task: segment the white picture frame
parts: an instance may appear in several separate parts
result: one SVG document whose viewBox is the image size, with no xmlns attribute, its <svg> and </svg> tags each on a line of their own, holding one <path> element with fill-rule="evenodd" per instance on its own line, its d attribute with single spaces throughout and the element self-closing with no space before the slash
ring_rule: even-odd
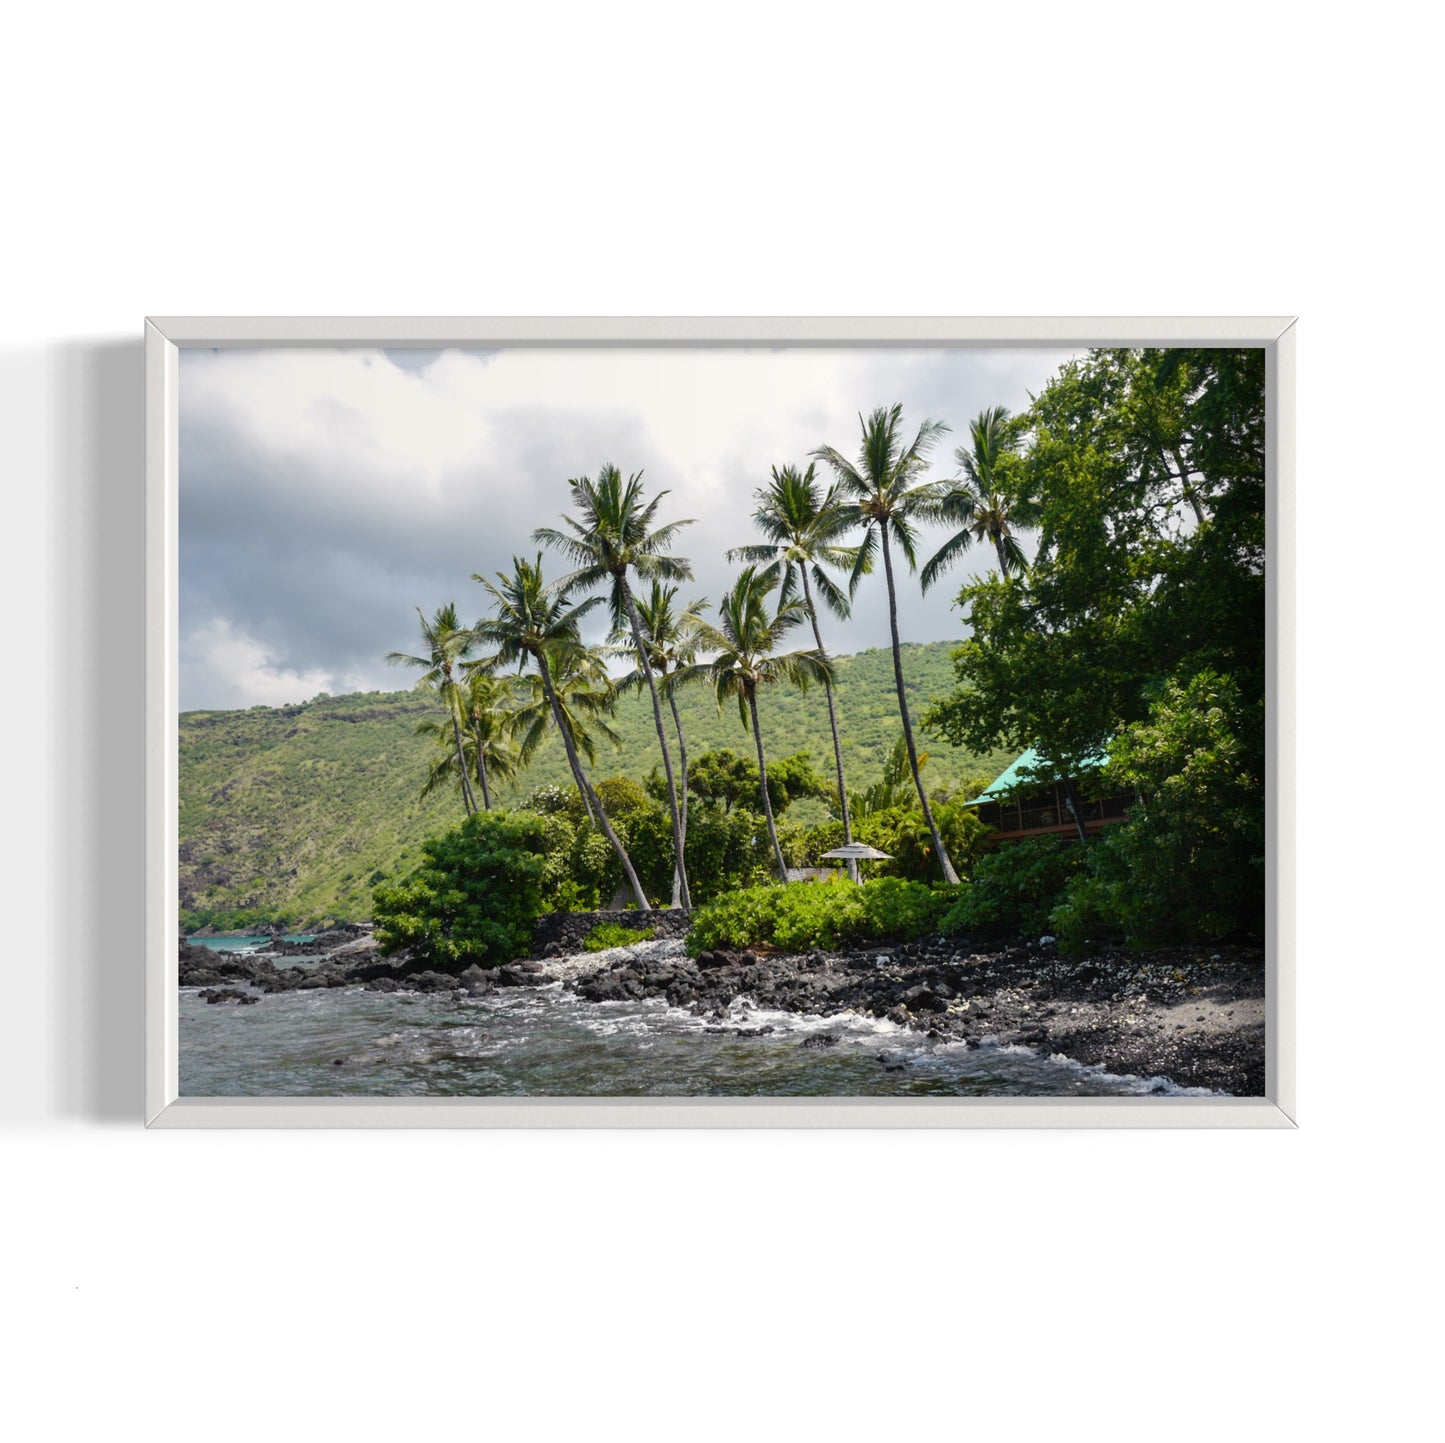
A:
<svg viewBox="0 0 1445 1443">
<path fill-rule="evenodd" d="M 869 1127 L 908 1128 L 1291 1128 L 1295 1126 L 1295 790 L 1294 317 L 1008 318 L 151 318 L 146 321 L 146 965 L 145 1122 L 155 1128 Z M 943 346 L 1258 346 L 1266 351 L 1268 716 L 1267 784 L 1266 1081 L 1263 1098 L 1134 1097 L 1110 1098 L 605 1098 L 204 1098 L 179 1096 L 177 978 L 177 650 L 179 353 L 184 348 L 383 346 L 432 349 L 453 346 Z"/>
</svg>

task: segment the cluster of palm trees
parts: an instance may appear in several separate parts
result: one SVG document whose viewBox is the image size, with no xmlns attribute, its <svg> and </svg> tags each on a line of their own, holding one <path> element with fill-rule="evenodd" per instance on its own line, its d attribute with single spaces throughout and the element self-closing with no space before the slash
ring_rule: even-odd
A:
<svg viewBox="0 0 1445 1443">
<path fill-rule="evenodd" d="M 646 498 L 640 472 L 625 479 L 615 466 L 569 481 L 572 507 L 559 528 L 538 528 L 532 539 L 559 552 L 573 570 L 548 582 L 541 559 L 513 558 L 511 572 L 475 576 L 492 598 L 492 614 L 464 628 L 452 603 L 421 619 L 423 654 L 391 653 L 387 661 L 419 668 L 444 705 L 445 720 L 420 725 L 441 750 L 423 793 L 456 783 L 468 813 L 492 809 L 492 782 L 513 778 L 550 730 L 559 734 L 584 806 L 615 852 L 637 906 L 650 906 L 625 847 L 589 778 L 598 737 L 617 740 L 606 720 L 621 689 L 636 688 L 650 695 L 674 843 L 673 906 L 692 907 L 686 865 L 688 751 L 676 695 L 685 684 L 707 683 L 721 706 L 733 700 L 754 740 L 761 782 L 761 802 L 778 876 L 787 876 L 770 801 L 757 695 L 763 686 L 822 684 L 826 694 L 845 844 L 853 838 L 831 660 L 823 641 L 819 607 L 845 620 L 862 579 L 882 552 L 902 735 L 913 783 L 944 880 L 958 882 L 924 788 L 903 677 L 894 552 L 916 572 L 919 525 L 940 522 L 958 528 L 922 568 L 925 591 L 975 542 L 991 542 L 1004 577 L 1025 566 L 1005 464 L 1019 445 L 1018 424 L 1003 407 L 987 410 L 970 425 L 970 444 L 955 451 L 961 472 L 948 481 L 924 481 L 932 451 L 947 426 L 926 420 L 906 445 L 900 405 L 875 410 L 865 421 L 856 461 L 827 446 L 816 449 L 805 471 L 784 465 L 758 493 L 754 519 L 764 541 L 728 551 L 728 560 L 745 564 L 709 623 L 707 598 L 678 603 L 679 583 L 694 579 L 690 563 L 672 550 L 688 519 L 658 523 L 665 490 Z M 582 641 L 582 620 L 605 605 L 611 622 L 608 646 L 590 647 Z M 807 623 L 813 646 L 784 651 L 789 635 Z M 609 679 L 608 660 L 632 663 L 626 676 Z M 523 692 L 498 673 L 516 667 Z M 817 475 L 820 461 L 832 474 L 827 485 Z M 664 698 L 672 716 L 672 736 L 664 721 Z"/>
</svg>

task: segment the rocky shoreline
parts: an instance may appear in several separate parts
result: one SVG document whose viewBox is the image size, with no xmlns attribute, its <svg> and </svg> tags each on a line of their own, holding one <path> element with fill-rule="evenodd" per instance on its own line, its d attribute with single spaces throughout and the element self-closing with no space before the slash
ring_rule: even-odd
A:
<svg viewBox="0 0 1445 1443">
<path fill-rule="evenodd" d="M 561 983 L 592 1003 L 659 998 L 704 1018 L 722 1033 L 748 1035 L 765 1027 L 746 1023 L 746 1009 L 829 1016 L 851 1013 L 882 1017 L 942 1041 L 1018 1045 L 1122 1074 L 1165 1077 L 1177 1085 L 1242 1096 L 1264 1095 L 1265 1027 L 1264 958 L 1259 949 L 1180 947 L 1139 954 L 1104 948 L 1082 958 L 1061 958 L 1051 943 L 976 949 L 966 940 L 933 936 L 906 944 L 801 955 L 714 951 L 690 960 L 676 936 L 591 954 L 561 952 L 561 937 L 572 933 L 554 923 L 535 949 L 547 955 L 494 969 L 470 968 L 458 976 L 427 969 L 404 957 L 382 959 L 371 937 L 358 929 L 325 935 L 308 944 L 272 944 L 268 953 L 316 960 L 313 966 L 278 966 L 274 957 L 220 953 L 181 942 L 180 986 L 201 987 L 208 1002 L 244 1004 L 259 994 L 360 985 L 375 991 L 453 992 L 473 997 L 501 988 Z M 806 1046 L 828 1046 L 827 1032 L 810 1034 Z"/>
</svg>

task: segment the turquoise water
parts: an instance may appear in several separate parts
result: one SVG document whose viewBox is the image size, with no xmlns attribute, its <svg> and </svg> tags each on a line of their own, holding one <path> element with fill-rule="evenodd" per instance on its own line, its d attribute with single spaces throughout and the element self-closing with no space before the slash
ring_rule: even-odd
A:
<svg viewBox="0 0 1445 1443">
<path fill-rule="evenodd" d="M 267 936 L 242 936 L 195 938 L 188 939 L 195 945 L 202 946 L 218 952 L 248 952 L 267 949 L 275 940 L 282 940 L 292 943 L 303 943 L 313 941 L 316 934 L 288 934 L 284 938 L 278 939 Z"/>
<path fill-rule="evenodd" d="M 194 988 L 180 990 L 180 1089 L 182 1096 L 938 1096 L 1110 1096 L 1185 1091 L 1158 1079 L 1120 1077 L 1020 1048 L 939 1043 L 882 1019 L 851 1016 L 824 1018 L 758 1011 L 741 998 L 733 1004 L 727 1027 L 776 1028 L 766 1036 L 738 1037 L 658 999 L 591 1005 L 556 984 L 544 988 L 501 990 L 476 999 L 434 994 L 372 993 L 359 987 L 273 994 L 250 1006 L 205 1003 Z M 838 1038 L 826 1049 L 800 1046 L 812 1034 Z"/>
</svg>

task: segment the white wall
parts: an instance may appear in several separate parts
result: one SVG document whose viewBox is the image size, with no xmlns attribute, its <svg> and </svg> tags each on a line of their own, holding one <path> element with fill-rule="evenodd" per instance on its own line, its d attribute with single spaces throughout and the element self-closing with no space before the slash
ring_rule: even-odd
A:
<svg viewBox="0 0 1445 1443">
<path fill-rule="evenodd" d="M 926 7 L 890 6 L 59 6 L 7 18 L 0 439 L 5 495 L 4 897 L 10 925 L 0 1068 L 7 1383 L 0 1412 L 15 1438 L 82 1438 L 130 1424 L 159 1439 L 435 1437 L 452 1427 L 499 1438 L 861 1437 L 996 1429 L 1088 1439 L 1416 1436 L 1440 1253 L 1424 1160 L 1436 1151 L 1441 956 L 1436 875 L 1371 777 L 1402 761 L 1424 778 L 1438 750 L 1436 601 L 1440 526 L 1438 104 L 1416 6 L 1382 3 L 1345 22 L 1323 6 Z M 145 314 L 1300 314 L 1300 1131 L 1259 1135 L 149 1135 L 139 1128 L 140 325 Z"/>
</svg>

